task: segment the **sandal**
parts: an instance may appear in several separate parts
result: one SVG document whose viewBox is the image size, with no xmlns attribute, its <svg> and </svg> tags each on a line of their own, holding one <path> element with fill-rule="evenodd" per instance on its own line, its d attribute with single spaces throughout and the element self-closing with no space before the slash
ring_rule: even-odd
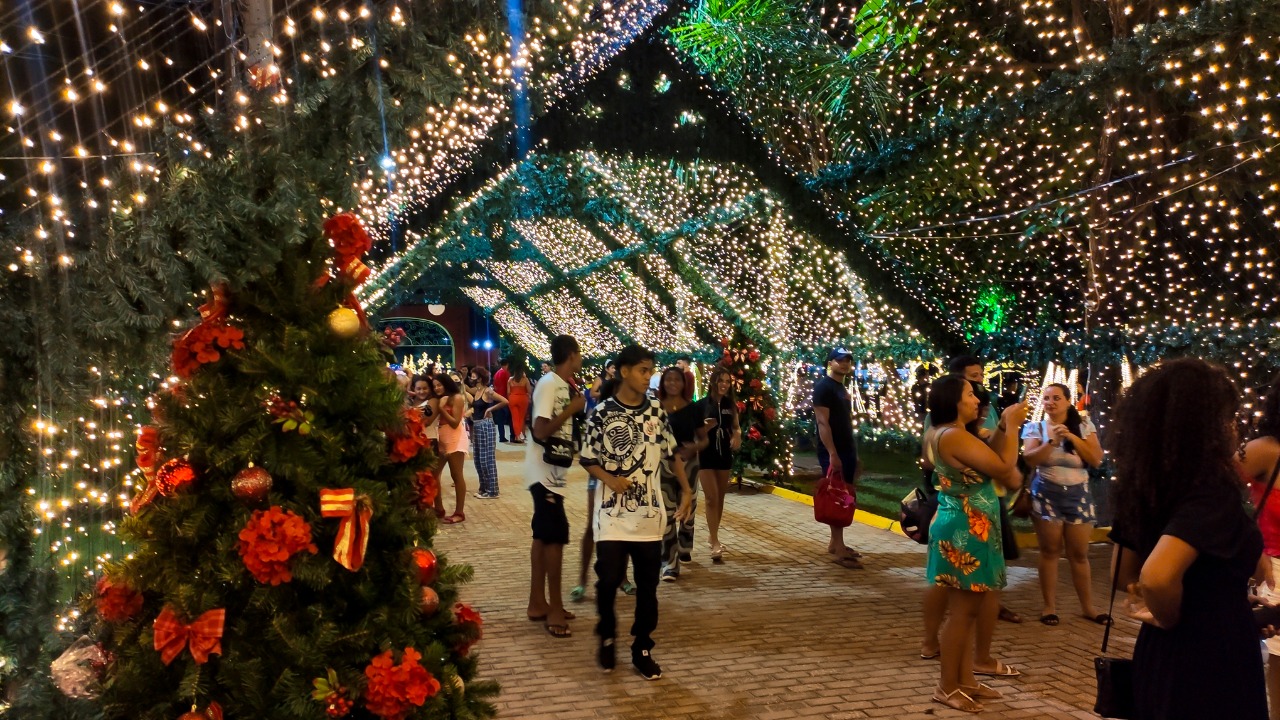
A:
<svg viewBox="0 0 1280 720">
<path fill-rule="evenodd" d="M 1018 624 L 1022 623 L 1023 619 L 1020 615 L 1001 604 L 999 612 L 998 619 L 1006 622 Z"/>
<path fill-rule="evenodd" d="M 1004 697 L 1001 692 L 983 683 L 980 683 L 976 686 L 972 687 L 960 686 L 960 689 L 964 691 L 966 695 L 977 700 L 998 700 Z"/>
<path fill-rule="evenodd" d="M 950 693 L 945 693 L 940 687 L 936 687 L 932 697 L 933 701 L 954 709 L 970 713 L 978 713 L 984 709 L 982 705 L 967 694 L 959 687 Z"/>
<path fill-rule="evenodd" d="M 723 556 L 725 549 L 724 544 L 718 544 L 712 547 L 710 554 L 711 559 L 714 564 L 719 564 L 723 563 Z"/>
<path fill-rule="evenodd" d="M 465 521 L 465 514 L 456 512 L 455 513 L 443 519 L 442 522 L 446 524 L 457 524 Z"/>
<path fill-rule="evenodd" d="M 573 588 L 570 593 L 570 598 L 573 603 L 581 602 L 585 599 L 586 593 L 586 588 L 582 585 L 578 585 Z"/>
<path fill-rule="evenodd" d="M 940 649 L 939 651 L 935 651 L 930 654 L 926 654 L 922 651 L 919 656 L 921 660 L 932 660 L 936 659 L 940 657 Z"/>
<path fill-rule="evenodd" d="M 860 560 L 852 557 L 841 557 L 835 559 L 834 563 L 846 569 L 864 569 L 864 567 Z"/>
<path fill-rule="evenodd" d="M 1059 616 L 1055 614 L 1048 614 L 1040 616 L 1040 622 L 1047 626 L 1057 626 L 1060 622 Z"/>
<path fill-rule="evenodd" d="M 629 596 L 635 595 L 636 591 L 636 588 L 634 584 L 628 581 L 624 581 L 621 585 L 621 591 L 625 594 Z"/>
<path fill-rule="evenodd" d="M 527 616 L 528 620 L 532 622 L 544 622 L 547 618 L 546 614 L 541 616 Z M 576 619 L 576 614 L 566 610 L 564 616 L 566 620 L 572 620 Z"/>
<path fill-rule="evenodd" d="M 1022 676 L 1022 674 L 1019 670 L 1002 662 L 997 660 L 995 668 L 990 671 L 985 671 L 974 668 L 972 673 L 976 676 L 999 677 L 1005 677 L 1009 678 Z"/>
<path fill-rule="evenodd" d="M 1111 620 L 1111 615 L 1104 613 L 1102 613 L 1095 616 L 1085 616 L 1087 620 L 1100 625 L 1107 625 Z"/>
<path fill-rule="evenodd" d="M 557 625 L 548 624 L 545 626 L 548 633 L 552 636 L 558 638 L 567 638 L 572 636 L 571 630 L 567 624 Z"/>
</svg>

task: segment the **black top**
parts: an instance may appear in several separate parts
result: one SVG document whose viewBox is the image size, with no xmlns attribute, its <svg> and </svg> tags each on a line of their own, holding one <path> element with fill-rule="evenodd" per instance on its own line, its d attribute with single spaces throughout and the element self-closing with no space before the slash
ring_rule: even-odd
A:
<svg viewBox="0 0 1280 720">
<path fill-rule="evenodd" d="M 668 414 L 668 420 L 678 445 L 695 442 L 695 432 L 701 427 L 705 416 L 703 410 L 696 403 L 690 403 L 683 408 L 673 413 Z"/>
<path fill-rule="evenodd" d="M 490 408 L 498 405 L 498 401 L 487 401 L 483 400 L 484 393 L 478 396 L 472 401 L 472 421 L 478 421 L 483 420 L 485 416 L 485 412 Z"/>
<path fill-rule="evenodd" d="M 1144 561 L 1161 536 L 1169 535 L 1183 540 L 1197 551 L 1197 556 L 1182 578 L 1183 594 L 1179 623 L 1168 630 L 1143 623 L 1134 650 L 1135 696 L 1138 720 L 1198 720 L 1217 716 L 1237 720 L 1266 720 L 1268 714 L 1258 632 L 1247 597 L 1249 577 L 1254 573 L 1263 548 L 1261 532 L 1245 510 L 1241 493 L 1227 480 L 1197 488 L 1173 510 L 1168 521 L 1144 531 L 1125 525 L 1119 518 L 1110 535 L 1127 552 L 1136 552 Z"/>
<path fill-rule="evenodd" d="M 836 452 L 841 455 L 856 452 L 853 424 L 851 398 L 845 386 L 825 374 L 814 386 L 813 397 L 813 406 L 828 408 L 829 425 Z"/>
</svg>

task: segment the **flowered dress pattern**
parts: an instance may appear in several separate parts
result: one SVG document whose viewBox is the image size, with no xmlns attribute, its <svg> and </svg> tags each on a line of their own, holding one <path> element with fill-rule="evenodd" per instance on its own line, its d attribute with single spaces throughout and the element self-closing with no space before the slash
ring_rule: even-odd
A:
<svg viewBox="0 0 1280 720">
<path fill-rule="evenodd" d="M 1006 569 L 1000 530 L 999 503 L 992 480 L 971 469 L 956 469 L 943 461 L 937 447 L 943 430 L 936 433 L 928 452 L 938 478 L 939 504 L 930 528 L 930 541 L 927 565 L 927 577 L 933 585 L 976 592 L 985 592 L 1003 588 L 1006 584 Z"/>
</svg>

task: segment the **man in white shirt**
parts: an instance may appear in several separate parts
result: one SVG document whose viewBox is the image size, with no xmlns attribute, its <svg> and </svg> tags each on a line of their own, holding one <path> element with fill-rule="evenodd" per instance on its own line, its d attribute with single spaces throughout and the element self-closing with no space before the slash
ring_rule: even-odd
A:
<svg viewBox="0 0 1280 720">
<path fill-rule="evenodd" d="M 616 593 L 624 579 L 628 558 L 633 565 L 636 588 L 636 603 L 631 662 L 647 681 L 661 678 L 661 669 L 649 653 L 654 645 L 651 635 L 658 621 L 657 589 L 662 560 L 661 543 L 667 523 L 661 488 L 661 467 L 666 461 L 681 487 L 681 499 L 674 519 L 680 523 L 691 514 L 691 494 L 683 461 L 668 419 L 659 402 L 646 394 L 654 368 L 654 354 L 636 344 L 623 349 L 617 359 L 620 382 L 614 395 L 600 403 L 588 420 L 580 462 L 604 486 L 592 511 L 597 558 L 598 662 L 607 673 L 615 666 Z"/>
<path fill-rule="evenodd" d="M 581 370 L 582 358 L 578 342 L 571 335 L 559 335 L 551 341 L 553 371 L 541 377 L 532 396 L 533 440 L 526 449 L 525 480 L 533 501 L 530 597 L 527 612 L 530 620 L 545 620 L 547 632 L 558 639 L 571 636 L 563 603 L 561 585 L 563 550 L 569 539 L 569 528 L 564 508 L 566 478 L 576 450 L 574 424 L 585 408 L 585 398 L 575 385 L 574 377 Z"/>
</svg>

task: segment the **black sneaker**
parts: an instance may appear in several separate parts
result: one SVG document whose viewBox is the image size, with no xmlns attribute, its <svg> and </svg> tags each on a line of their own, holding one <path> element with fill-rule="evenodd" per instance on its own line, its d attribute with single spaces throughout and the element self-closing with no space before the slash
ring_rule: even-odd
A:
<svg viewBox="0 0 1280 720">
<path fill-rule="evenodd" d="M 686 563 L 692 561 L 692 557 L 690 553 L 685 552 L 679 554 L 679 560 Z"/>
<path fill-rule="evenodd" d="M 645 680 L 656 680 L 662 678 L 662 672 L 660 667 L 652 657 L 648 650 L 644 650 L 633 654 L 632 662 L 639 673 Z"/>
<path fill-rule="evenodd" d="M 615 647 L 613 638 L 601 638 L 598 650 L 598 664 L 604 672 L 608 673 L 614 670 L 616 663 Z"/>
</svg>

